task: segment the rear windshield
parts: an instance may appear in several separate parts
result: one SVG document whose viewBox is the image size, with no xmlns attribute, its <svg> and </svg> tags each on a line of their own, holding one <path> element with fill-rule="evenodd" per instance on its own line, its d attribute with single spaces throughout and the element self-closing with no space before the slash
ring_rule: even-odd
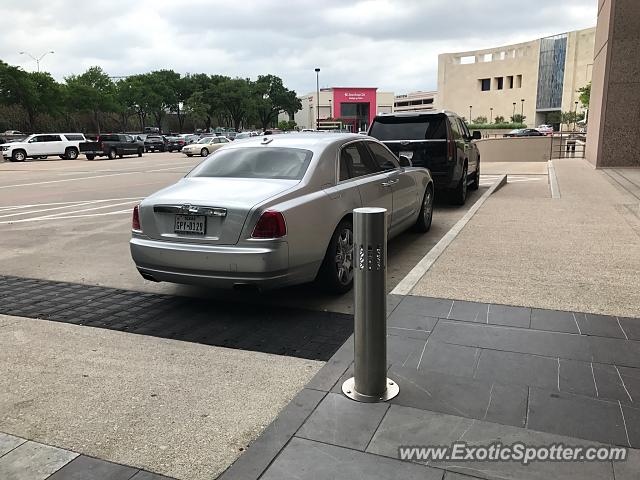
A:
<svg viewBox="0 0 640 480">
<path fill-rule="evenodd" d="M 82 135 L 76 134 L 66 134 L 64 135 L 68 141 L 73 141 L 84 140 L 84 138 Z"/>
<path fill-rule="evenodd" d="M 297 180 L 302 179 L 307 169 L 312 156 L 312 152 L 304 149 L 260 147 L 256 148 L 244 148 L 222 149 L 217 151 L 190 173 L 189 176 L 200 177 L 262 178 L 267 179 L 280 179 Z"/>
<path fill-rule="evenodd" d="M 376 118 L 373 123 L 369 135 L 382 141 L 402 140 L 446 139 L 446 125 L 444 115 L 430 115 L 428 116 L 402 117 L 401 116 L 395 117 L 393 116 Z"/>
</svg>

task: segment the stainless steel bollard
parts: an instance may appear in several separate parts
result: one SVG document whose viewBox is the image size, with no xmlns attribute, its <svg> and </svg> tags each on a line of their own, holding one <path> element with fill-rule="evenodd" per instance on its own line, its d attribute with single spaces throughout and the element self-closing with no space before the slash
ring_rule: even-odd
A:
<svg viewBox="0 0 640 480">
<path fill-rule="evenodd" d="M 342 390 L 345 395 L 354 400 L 362 402 L 375 402 L 386 401 L 396 396 L 399 392 L 398 385 L 387 378 L 386 335 L 386 283 L 387 211 L 383 208 L 358 208 L 353 211 L 354 241 L 354 285 L 355 307 L 354 342 L 354 376 L 343 383 Z"/>
</svg>

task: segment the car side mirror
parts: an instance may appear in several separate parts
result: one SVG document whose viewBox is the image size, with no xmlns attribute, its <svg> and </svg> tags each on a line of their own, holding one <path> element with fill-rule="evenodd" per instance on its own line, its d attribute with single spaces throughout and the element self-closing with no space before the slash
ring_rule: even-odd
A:
<svg viewBox="0 0 640 480">
<path fill-rule="evenodd" d="M 472 133 L 472 139 L 474 140 L 478 140 L 482 138 L 481 132 L 477 130 L 474 130 Z"/>
<path fill-rule="evenodd" d="M 401 167 L 410 167 L 413 165 L 412 164 L 411 160 L 407 157 L 403 155 L 400 155 L 399 158 L 399 163 Z"/>
</svg>

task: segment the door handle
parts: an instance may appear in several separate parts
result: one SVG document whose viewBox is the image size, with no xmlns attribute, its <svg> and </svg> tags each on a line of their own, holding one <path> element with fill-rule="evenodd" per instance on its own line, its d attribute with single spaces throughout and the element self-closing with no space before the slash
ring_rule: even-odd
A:
<svg viewBox="0 0 640 480">
<path fill-rule="evenodd" d="M 384 187 L 389 187 L 399 182 L 399 179 L 394 179 L 384 182 L 383 182 L 380 184 Z"/>
</svg>

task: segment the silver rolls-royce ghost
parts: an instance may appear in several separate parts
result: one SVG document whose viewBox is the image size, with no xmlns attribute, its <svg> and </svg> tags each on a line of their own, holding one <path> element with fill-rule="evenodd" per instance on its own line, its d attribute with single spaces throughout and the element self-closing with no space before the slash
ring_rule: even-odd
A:
<svg viewBox="0 0 640 480">
<path fill-rule="evenodd" d="M 248 285 L 267 288 L 310 282 L 317 278 L 329 289 L 336 292 L 346 292 L 353 286 L 353 258 L 352 209 L 365 206 L 387 208 L 389 238 L 413 226 L 417 231 L 426 232 L 431 226 L 434 192 L 429 170 L 412 167 L 405 157 L 399 159 L 379 141 L 358 134 L 318 133 L 302 133 L 258 137 L 227 145 L 209 156 L 177 183 L 149 196 L 134 208 L 130 246 L 132 257 L 141 275 L 148 280 L 227 287 Z"/>
</svg>

